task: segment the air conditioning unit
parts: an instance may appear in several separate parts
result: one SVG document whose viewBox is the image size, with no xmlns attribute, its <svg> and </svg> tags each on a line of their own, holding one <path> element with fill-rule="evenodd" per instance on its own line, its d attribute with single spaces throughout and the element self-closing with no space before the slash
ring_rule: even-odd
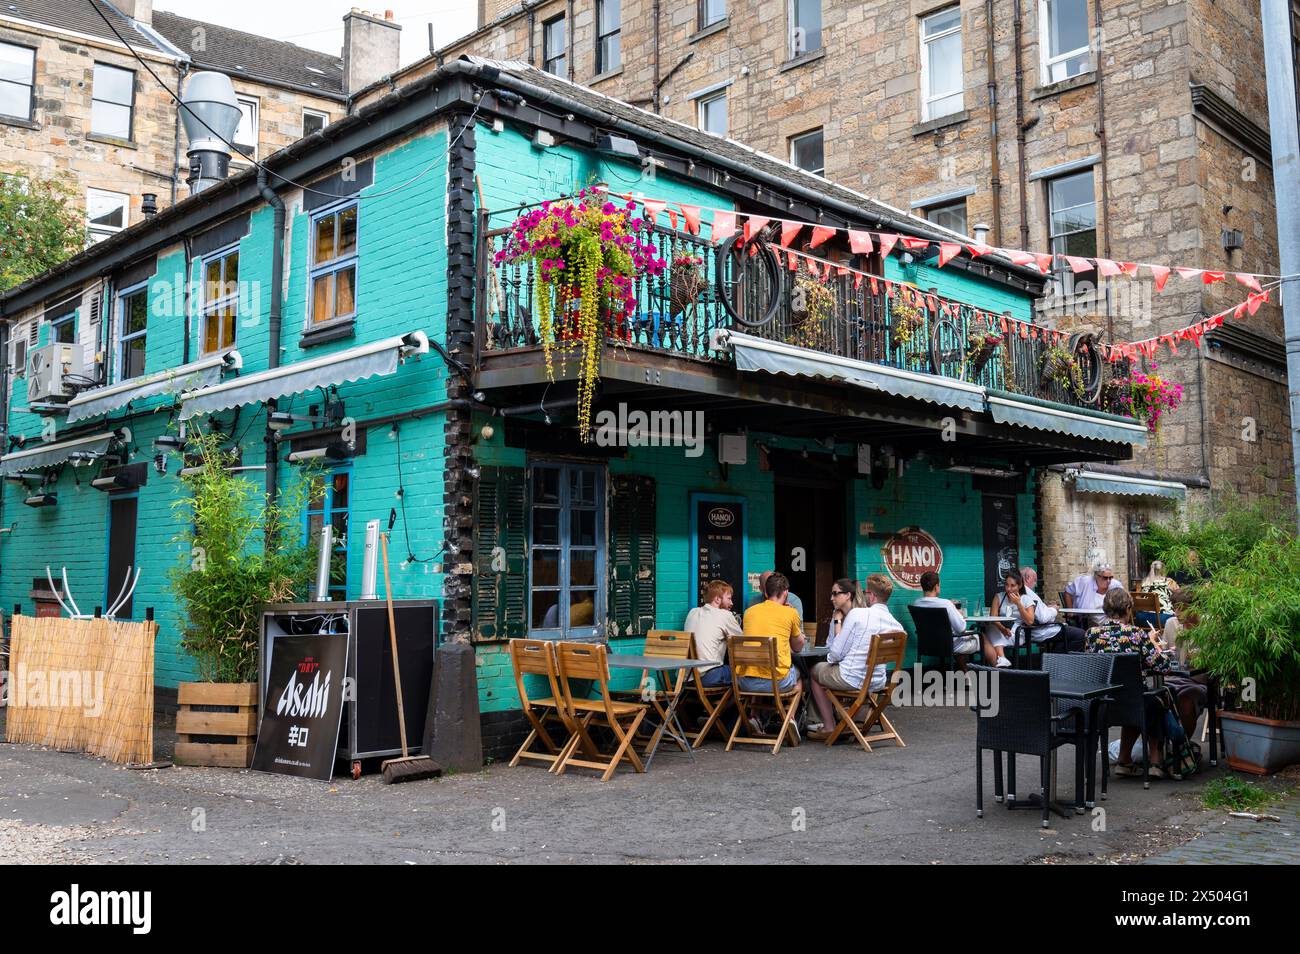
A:
<svg viewBox="0 0 1300 954">
<path fill-rule="evenodd" d="M 30 350 L 27 355 L 27 396 L 29 404 L 45 403 L 63 401 L 73 396 L 76 392 L 69 380 L 70 376 L 81 375 L 82 350 L 80 345 L 68 343 L 55 343 Z"/>
</svg>

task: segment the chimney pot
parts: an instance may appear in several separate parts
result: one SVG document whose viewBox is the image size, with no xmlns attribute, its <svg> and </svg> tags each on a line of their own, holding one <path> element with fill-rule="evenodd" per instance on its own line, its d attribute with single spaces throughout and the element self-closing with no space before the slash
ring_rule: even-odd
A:
<svg viewBox="0 0 1300 954">
<path fill-rule="evenodd" d="M 401 25 L 390 16 L 380 19 L 369 12 L 354 7 L 351 12 L 343 17 L 344 29 L 343 60 L 345 91 L 352 94 L 397 71 L 400 66 L 400 49 Z"/>
<path fill-rule="evenodd" d="M 987 241 L 990 231 L 990 226 L 983 223 L 976 223 L 973 228 L 973 236 L 978 243 L 983 244 Z"/>
<path fill-rule="evenodd" d="M 144 216 L 150 217 L 156 214 L 158 210 L 157 205 L 157 195 L 152 193 L 144 193 L 141 197 L 141 211 Z"/>
</svg>

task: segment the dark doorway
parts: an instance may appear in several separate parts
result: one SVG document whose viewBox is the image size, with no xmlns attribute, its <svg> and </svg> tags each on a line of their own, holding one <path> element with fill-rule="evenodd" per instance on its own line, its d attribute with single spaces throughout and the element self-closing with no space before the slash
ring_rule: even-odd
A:
<svg viewBox="0 0 1300 954">
<path fill-rule="evenodd" d="M 125 586 L 129 586 L 128 575 L 134 578 L 136 560 L 137 500 L 136 496 L 110 497 L 109 504 L 109 545 L 107 590 L 105 600 L 105 610 L 116 600 Z M 132 618 L 133 596 L 117 610 L 116 617 L 121 618 Z"/>
<path fill-rule="evenodd" d="M 983 533 L 984 541 L 985 599 L 989 606 L 995 593 L 1000 591 L 1007 571 L 1018 567 L 1019 552 L 1018 543 L 1018 525 L 1016 498 L 985 493 L 983 497 Z"/>
<path fill-rule="evenodd" d="M 803 601 L 805 622 L 812 622 L 829 613 L 829 593 L 835 579 L 846 575 L 845 490 L 842 482 L 792 478 L 778 478 L 775 487 L 775 531 L 776 569 L 790 577 L 792 591 Z M 798 559 L 797 549 L 802 551 L 802 560 Z"/>
</svg>

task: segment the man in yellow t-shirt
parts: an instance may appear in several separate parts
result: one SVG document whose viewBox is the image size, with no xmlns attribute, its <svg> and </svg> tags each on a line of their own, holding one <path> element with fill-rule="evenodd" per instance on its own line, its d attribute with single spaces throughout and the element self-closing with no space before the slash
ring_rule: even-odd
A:
<svg viewBox="0 0 1300 954">
<path fill-rule="evenodd" d="M 764 582 L 764 601 L 747 608 L 743 618 L 743 635 L 748 636 L 767 636 L 776 638 L 776 674 L 781 691 L 792 690 L 799 682 L 800 676 L 797 669 L 792 668 L 792 653 L 803 649 L 804 638 L 799 613 L 784 603 L 789 587 L 788 579 L 779 573 L 774 573 Z M 740 689 L 747 691 L 759 691 L 770 690 L 772 675 L 765 666 L 739 666 L 736 671 L 740 678 Z"/>
</svg>

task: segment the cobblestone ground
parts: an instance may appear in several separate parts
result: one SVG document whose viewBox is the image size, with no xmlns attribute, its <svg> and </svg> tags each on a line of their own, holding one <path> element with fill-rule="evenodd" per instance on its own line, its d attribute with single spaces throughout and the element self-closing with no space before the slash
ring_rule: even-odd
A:
<svg viewBox="0 0 1300 954">
<path fill-rule="evenodd" d="M 1232 817 L 1224 813 L 1211 819 L 1204 827 L 1202 835 L 1165 853 L 1148 858 L 1143 863 L 1169 865 L 1212 864 L 1279 864 L 1300 865 L 1300 794 L 1293 794 L 1285 799 L 1254 812 L 1279 816 L 1281 822 L 1261 821 Z"/>
</svg>

